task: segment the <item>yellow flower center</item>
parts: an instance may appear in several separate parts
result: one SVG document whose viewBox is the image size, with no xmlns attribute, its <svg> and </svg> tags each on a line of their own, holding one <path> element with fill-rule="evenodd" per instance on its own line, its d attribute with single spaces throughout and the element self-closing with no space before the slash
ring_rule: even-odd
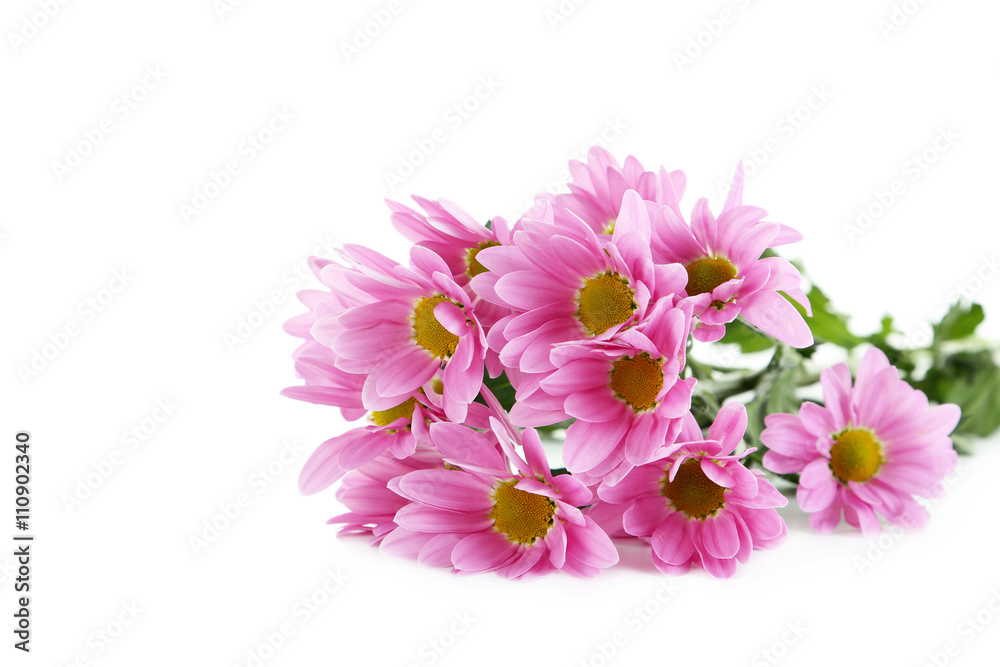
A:
<svg viewBox="0 0 1000 667">
<path fill-rule="evenodd" d="M 414 337 L 418 345 L 429 351 L 432 355 L 441 359 L 449 359 L 454 353 L 460 338 L 446 329 L 435 317 L 434 310 L 437 305 L 450 300 L 442 294 L 431 297 L 423 297 L 417 301 L 412 319 Z"/>
<path fill-rule="evenodd" d="M 607 272 L 585 280 L 585 286 L 579 291 L 577 317 L 591 335 L 600 335 L 610 328 L 623 323 L 631 317 L 637 307 L 634 297 L 634 292 L 628 285 L 628 280 L 616 273 Z"/>
<path fill-rule="evenodd" d="M 836 436 L 835 441 L 831 448 L 831 456 L 830 467 L 835 476 L 845 483 L 849 481 L 862 482 L 868 480 L 876 474 L 883 460 L 880 445 L 870 432 L 857 429 L 848 429 Z"/>
<path fill-rule="evenodd" d="M 736 277 L 736 270 L 728 260 L 721 258 L 706 258 L 695 261 L 685 267 L 688 275 L 688 281 L 686 289 L 688 297 L 711 292 L 720 285 Z"/>
<path fill-rule="evenodd" d="M 614 234 L 615 227 L 617 220 L 616 216 L 615 218 L 609 218 L 606 222 L 605 226 L 602 233 L 610 235 Z"/>
<path fill-rule="evenodd" d="M 654 359 L 645 351 L 634 357 L 624 357 L 614 362 L 610 375 L 610 386 L 617 396 L 622 399 L 637 412 L 655 407 L 656 398 L 663 386 L 662 360 Z"/>
<path fill-rule="evenodd" d="M 403 418 L 412 419 L 416 403 L 416 398 L 412 397 L 402 403 L 394 407 L 381 411 L 373 411 L 371 415 L 373 422 L 378 426 L 387 426 L 398 419 Z"/>
<path fill-rule="evenodd" d="M 540 538 L 544 538 L 553 524 L 556 505 L 550 498 L 515 488 L 518 479 L 501 483 L 493 492 L 494 505 L 489 514 L 497 530 L 505 534 L 508 540 L 522 544 L 530 545 Z"/>
<path fill-rule="evenodd" d="M 492 241 L 482 242 L 476 246 L 469 248 L 467 255 L 467 273 L 470 278 L 490 270 L 478 261 L 477 256 L 481 250 L 490 247 L 495 247 L 500 245 L 498 242 Z"/>
<path fill-rule="evenodd" d="M 704 519 L 722 507 L 725 503 L 724 496 L 725 488 L 715 483 L 702 471 L 700 460 L 689 458 L 682 463 L 673 481 L 669 481 L 669 477 L 664 478 L 662 485 L 662 493 L 676 509 L 685 513 L 691 518 Z"/>
</svg>

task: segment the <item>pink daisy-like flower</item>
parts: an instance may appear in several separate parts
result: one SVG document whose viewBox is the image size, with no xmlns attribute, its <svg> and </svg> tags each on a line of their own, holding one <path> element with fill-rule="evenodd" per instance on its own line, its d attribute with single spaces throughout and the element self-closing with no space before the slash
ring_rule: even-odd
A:
<svg viewBox="0 0 1000 667">
<path fill-rule="evenodd" d="M 584 221 L 596 234 L 613 234 L 621 209 L 625 191 L 634 190 L 645 201 L 663 203 L 664 191 L 656 173 L 647 171 L 634 156 L 627 157 L 622 168 L 608 151 L 600 147 L 593 147 L 588 151 L 587 162 L 570 161 L 569 170 L 573 180 L 568 185 L 571 192 L 564 194 L 544 194 L 539 197 L 551 203 L 554 213 L 554 223 L 559 226 L 572 223 L 574 217 Z M 686 177 L 682 171 L 667 172 L 661 168 L 661 176 L 671 181 L 673 190 L 682 196 L 686 185 Z"/>
<path fill-rule="evenodd" d="M 764 456 L 764 466 L 777 473 L 801 473 L 796 497 L 801 508 L 810 514 L 810 522 L 817 531 L 831 531 L 842 520 L 868 534 L 881 530 L 878 514 L 892 522 L 912 526 L 925 523 L 928 513 L 913 497 L 936 498 L 943 493 L 942 479 L 956 466 L 957 455 L 948 436 L 960 420 L 960 408 L 952 403 L 929 407 L 926 395 L 899 378 L 898 372 L 878 348 L 870 348 L 863 357 L 854 383 L 845 362 L 823 370 L 821 377 L 825 407 L 809 402 L 803 403 L 798 414 L 768 414 L 760 440 L 770 449 Z"/>
<path fill-rule="evenodd" d="M 416 470 L 433 469 L 443 469 L 446 465 L 438 453 L 421 445 L 412 455 L 402 460 L 383 455 L 346 474 L 336 492 L 336 499 L 345 506 L 348 512 L 335 516 L 327 521 L 328 524 L 344 524 L 338 534 L 371 534 L 373 544 L 379 543 L 383 537 L 397 527 L 394 517 L 398 510 L 410 502 L 387 487 L 390 480 Z"/>
<path fill-rule="evenodd" d="M 569 416 L 577 420 L 568 428 L 563 451 L 566 468 L 586 481 L 604 480 L 613 483 L 633 466 L 647 463 L 664 443 L 672 443 L 680 431 L 682 417 L 688 412 L 695 378 L 680 380 L 680 374 L 685 364 L 685 349 L 691 325 L 691 305 L 683 302 L 677 307 L 671 306 L 672 298 L 660 300 L 641 324 L 620 334 L 615 340 L 604 343 L 574 343 L 557 346 L 550 356 L 557 369 L 537 383 L 538 390 L 528 393 L 536 378 L 530 378 L 521 385 L 511 416 L 516 423 L 528 425 L 553 423 Z"/>
<path fill-rule="evenodd" d="M 347 372 L 364 374 L 366 378 L 362 388 L 362 403 L 370 411 L 384 411 L 396 408 L 412 398 L 421 387 L 427 395 L 433 390 L 429 384 L 440 372 L 444 409 L 450 421 L 465 421 L 468 406 L 478 395 L 482 381 L 486 348 L 486 333 L 478 320 L 469 296 L 453 279 L 446 263 L 431 250 L 416 245 L 410 251 L 411 266 L 400 265 L 374 251 L 349 245 L 343 251 L 354 267 L 331 265 L 322 268 L 322 280 L 335 292 L 362 292 L 368 303 L 317 319 L 311 330 L 314 338 L 332 349 L 337 367 Z"/>
<path fill-rule="evenodd" d="M 423 214 L 402 204 L 389 200 L 385 200 L 392 213 L 390 218 L 394 227 L 407 239 L 416 245 L 428 248 L 442 258 L 451 270 L 453 279 L 461 285 L 466 285 L 475 276 L 488 270 L 476 259 L 482 249 L 510 243 L 510 231 L 505 220 L 500 217 L 492 218 L 489 230 L 457 205 L 447 200 L 432 201 L 421 197 L 412 197 L 425 213 Z"/>
<path fill-rule="evenodd" d="M 718 341 L 725 333 L 725 325 L 739 316 L 766 333 L 795 347 L 806 347 L 814 343 L 810 328 L 792 304 L 778 292 L 783 292 L 800 304 L 811 314 L 809 302 L 801 288 L 801 275 L 789 261 L 776 257 L 760 258 L 767 248 L 801 240 L 801 235 L 785 225 L 764 221 L 766 210 L 742 204 L 743 168 L 741 162 L 734 177 L 729 194 L 718 219 L 710 212 L 706 199 L 699 200 L 693 209 L 690 226 L 685 223 L 676 196 L 669 197 L 669 204 L 657 209 L 653 232 L 653 257 L 658 262 L 681 263 L 688 276 L 684 295 L 692 302 L 699 324 L 693 333 L 699 341 Z"/>
<path fill-rule="evenodd" d="M 739 403 L 723 405 L 705 440 L 692 415 L 686 418 L 678 443 L 663 450 L 663 456 L 647 465 L 636 467 L 614 486 L 602 485 L 598 493 L 603 501 L 627 507 L 622 516 L 622 526 L 627 533 L 647 540 L 651 545 L 654 565 L 665 574 L 685 573 L 693 563 L 717 577 L 727 578 L 734 574 L 737 562 L 746 564 L 753 550 L 776 547 L 787 535 L 787 528 L 775 509 L 788 502 L 766 479 L 760 471 L 747 469 L 739 460 L 753 450 L 732 454 L 742 438 L 747 424 L 746 409 Z"/>
<path fill-rule="evenodd" d="M 448 264 L 455 282 L 465 288 L 473 304 L 477 319 L 487 332 L 498 320 L 510 313 L 509 309 L 479 298 L 469 285 L 472 278 L 488 270 L 477 259 L 478 253 L 485 248 L 509 244 L 511 233 L 505 220 L 501 217 L 494 217 L 488 226 L 480 224 L 470 215 L 457 205 L 447 200 L 433 201 L 413 196 L 425 214 L 387 199 L 393 226 L 406 238 L 415 244 L 432 250 Z M 503 369 L 495 351 L 487 350 L 486 364 L 492 377 L 499 376 Z"/>
<path fill-rule="evenodd" d="M 635 191 L 628 191 L 623 198 L 622 209 L 612 237 L 598 237 L 591 228 L 578 219 L 572 222 L 573 229 L 535 221 L 523 221 L 523 229 L 515 232 L 513 245 L 485 248 L 477 257 L 490 270 L 473 278 L 472 288 L 485 299 L 510 308 L 513 312 L 490 329 L 490 347 L 500 352 L 501 363 L 527 373 L 546 373 L 556 369 L 550 358 L 551 347 L 567 341 L 606 341 L 644 320 L 647 311 L 660 297 L 681 292 L 688 278 L 681 265 L 653 265 L 650 253 L 650 220 L 646 205 Z"/>
<path fill-rule="evenodd" d="M 395 521 L 400 527 L 387 536 L 380 547 L 390 553 L 413 555 L 415 540 L 419 544 L 419 534 L 433 534 L 433 538 L 421 545 L 417 557 L 423 564 L 452 567 L 459 573 L 497 572 L 502 577 L 515 579 L 530 578 L 558 570 L 581 577 L 591 577 L 618 561 L 617 553 L 609 537 L 578 508 L 592 501 L 592 492 L 580 481 L 569 475 L 552 475 L 539 438 L 533 429 L 527 429 L 521 437 L 512 427 L 493 418 L 492 433 L 503 449 L 502 455 L 487 437 L 463 426 L 447 423 L 431 425 L 431 439 L 447 463 L 460 469 L 413 471 L 395 479 L 389 487 L 412 502 L 396 512 Z M 516 439 L 524 446 L 524 459 L 514 449 Z"/>
</svg>

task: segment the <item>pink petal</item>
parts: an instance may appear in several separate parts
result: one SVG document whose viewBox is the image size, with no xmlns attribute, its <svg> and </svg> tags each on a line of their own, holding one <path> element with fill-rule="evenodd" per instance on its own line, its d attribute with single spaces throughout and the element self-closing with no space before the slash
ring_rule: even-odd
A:
<svg viewBox="0 0 1000 667">
<path fill-rule="evenodd" d="M 489 531 L 476 533 L 467 537 L 457 544 L 452 552 L 452 562 L 456 569 L 469 572 L 482 572 L 496 569 L 505 565 L 514 558 L 518 550 L 517 544 L 509 541 L 498 532 Z"/>
<path fill-rule="evenodd" d="M 780 536 L 786 529 L 784 521 L 775 509 L 770 508 L 740 510 L 741 515 L 755 541 L 760 540 L 772 540 Z"/>
<path fill-rule="evenodd" d="M 432 533 L 453 532 L 467 533 L 485 530 L 493 526 L 493 521 L 484 513 L 478 515 L 440 509 L 424 506 L 417 503 L 412 503 L 398 510 L 394 519 L 397 524 L 409 530 Z"/>
<path fill-rule="evenodd" d="M 709 429 L 709 438 L 715 440 L 723 445 L 722 451 L 728 454 L 736 448 L 742 440 L 748 422 L 746 410 L 743 404 L 738 402 L 728 402 L 721 408 L 714 422 Z"/>
<path fill-rule="evenodd" d="M 616 399 L 610 387 L 603 387 L 598 389 L 588 389 L 570 395 L 565 401 L 565 411 L 571 416 L 587 422 L 608 422 L 612 420 L 620 420 L 626 415 L 629 408 L 623 401 Z"/>
<path fill-rule="evenodd" d="M 651 536 L 651 544 L 656 555 L 664 561 L 671 564 L 681 564 L 690 559 L 694 551 L 694 545 L 691 538 L 687 519 L 680 512 L 672 512 L 659 526 Z"/>
<path fill-rule="evenodd" d="M 724 510 L 705 520 L 702 534 L 703 542 L 709 554 L 717 558 L 726 559 L 734 557 L 739 550 L 740 544 L 735 519 L 730 511 Z"/>
<path fill-rule="evenodd" d="M 556 520 L 544 540 L 549 549 L 549 557 L 550 561 L 554 567 L 560 568 L 565 564 L 567 549 L 568 536 L 563 523 Z"/>
<path fill-rule="evenodd" d="M 812 512 L 821 510 L 829 506 L 836 496 L 838 484 L 830 471 L 828 461 L 824 459 L 819 459 L 807 465 L 801 474 L 799 486 L 797 490 L 797 501 L 803 511 Z"/>
<path fill-rule="evenodd" d="M 437 422 L 430 425 L 430 437 L 434 446 L 446 460 L 460 467 L 474 467 L 484 470 L 492 470 L 501 473 L 506 472 L 506 464 L 497 449 L 482 435 L 463 425 L 444 422 Z"/>
<path fill-rule="evenodd" d="M 570 505 L 577 507 L 582 507 L 591 503 L 594 498 L 593 492 L 581 481 L 572 475 L 566 474 L 553 477 L 551 484 L 558 492 L 558 498 Z"/>
<path fill-rule="evenodd" d="M 675 511 L 669 507 L 666 500 L 660 495 L 652 497 L 642 497 L 635 500 L 624 512 L 622 518 L 622 527 L 628 534 L 638 537 L 647 537 L 652 535 Z"/>
<path fill-rule="evenodd" d="M 568 429 L 563 451 L 564 463 L 572 473 L 586 472 L 605 460 L 608 456 L 618 445 L 627 430 L 627 423 L 623 419 L 597 423 L 581 421 L 574 422 Z"/>
<path fill-rule="evenodd" d="M 344 475 L 344 471 L 337 463 L 340 451 L 345 443 L 353 439 L 362 438 L 367 435 L 364 429 L 354 429 L 342 435 L 328 440 L 321 444 L 310 456 L 306 462 L 300 474 L 298 482 L 300 492 L 304 495 L 311 495 L 329 487 Z"/>
<path fill-rule="evenodd" d="M 515 558 L 506 565 L 497 570 L 497 574 L 503 578 L 512 579 L 517 579 L 532 569 L 542 558 L 546 554 L 546 550 L 543 545 L 537 543 L 527 549 L 521 549 Z"/>
<path fill-rule="evenodd" d="M 811 402 L 806 402 L 801 405 L 799 415 L 802 425 L 814 438 L 826 435 L 831 435 L 838 430 L 834 417 L 831 411 L 816 404 Z"/>
<path fill-rule="evenodd" d="M 507 303 L 518 309 L 530 310 L 561 302 L 572 297 L 566 288 L 552 281 L 539 272 L 533 271 L 516 271 L 504 275 L 499 279 L 494 287 L 495 292 Z"/>
<path fill-rule="evenodd" d="M 472 475 L 460 471 L 429 469 L 410 472 L 403 476 L 398 483 L 399 492 L 407 498 L 436 508 L 448 510 L 488 513 L 494 504 L 489 495 L 490 487 Z"/>
<path fill-rule="evenodd" d="M 624 194 L 612 239 L 613 243 L 617 243 L 622 236 L 630 232 L 637 232 L 648 242 L 651 237 L 651 231 L 649 215 L 646 206 L 639 194 L 633 190 L 629 190 Z"/>
<path fill-rule="evenodd" d="M 852 380 L 846 363 L 842 362 L 821 371 L 821 383 L 825 405 L 832 412 L 835 424 L 838 431 L 854 421 L 854 413 L 851 403 Z"/>
<path fill-rule="evenodd" d="M 749 296 L 741 302 L 742 309 L 741 314 L 747 321 L 776 338 L 794 347 L 803 348 L 812 345 L 814 341 L 811 331 L 799 313 L 786 299 L 776 292 L 760 291 Z"/>
<path fill-rule="evenodd" d="M 456 544 L 467 536 L 463 533 L 445 533 L 432 536 L 422 547 L 419 552 L 418 559 L 419 564 L 431 567 L 452 567 L 451 554 Z"/>
<path fill-rule="evenodd" d="M 541 386 L 544 391 L 552 395 L 566 395 L 583 388 L 599 387 L 608 384 L 611 365 L 608 361 L 596 359 L 584 359 L 571 362 L 553 372 L 542 380 Z"/>
<path fill-rule="evenodd" d="M 810 524 L 816 532 L 825 533 L 830 532 L 840 523 L 842 510 L 842 503 L 837 500 L 824 509 L 818 510 L 810 514 Z"/>
<path fill-rule="evenodd" d="M 468 332 L 469 326 L 464 311 L 453 303 L 449 301 L 444 301 L 435 305 L 434 312 L 434 318 L 447 330 L 451 333 L 457 336 L 462 336 Z"/>
<path fill-rule="evenodd" d="M 396 556 L 412 558 L 417 557 L 423 547 L 431 537 L 425 533 L 411 531 L 401 527 L 397 527 L 384 537 L 379 547 L 380 551 Z"/>
<path fill-rule="evenodd" d="M 412 394 L 418 388 L 432 378 L 438 367 L 438 362 L 427 351 L 416 345 L 402 354 L 379 363 L 372 371 L 365 385 L 367 389 L 373 383 L 376 395 L 380 397 L 395 397 Z M 375 403 L 366 401 L 366 406 L 370 409 L 387 409 L 395 406 L 375 407 Z"/>
<path fill-rule="evenodd" d="M 590 566 L 600 568 L 609 567 L 618 562 L 619 556 L 614 544 L 604 531 L 589 517 L 585 517 L 586 524 L 582 526 L 577 526 L 571 523 L 564 524 L 567 534 L 567 551 L 580 561 Z"/>
</svg>

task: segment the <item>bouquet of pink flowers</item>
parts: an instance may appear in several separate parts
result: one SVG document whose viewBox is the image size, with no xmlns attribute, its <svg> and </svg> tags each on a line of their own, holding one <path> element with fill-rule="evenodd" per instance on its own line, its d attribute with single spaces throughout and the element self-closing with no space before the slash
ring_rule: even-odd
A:
<svg viewBox="0 0 1000 667">
<path fill-rule="evenodd" d="M 777 509 L 788 503 L 775 484 L 792 489 L 815 530 L 830 531 L 843 520 L 867 533 L 880 530 L 881 520 L 919 526 L 928 514 L 915 497 L 935 498 L 971 435 L 985 436 L 1000 426 L 1000 372 L 991 349 L 973 339 L 983 308 L 958 303 L 934 329 L 934 340 L 926 349 L 896 347 L 891 317 L 871 335 L 856 335 L 815 285 L 806 292 L 799 269 L 770 249 L 801 240 L 801 234 L 743 201 L 742 166 L 717 217 L 702 198 L 687 217 L 680 206 L 687 182 L 682 171 L 646 171 L 633 156 L 620 163 L 596 147 L 585 162 L 570 162 L 570 193 L 538 196 L 533 207 L 512 225 L 498 216 L 482 225 L 451 201 L 414 198 L 420 210 L 389 201 L 392 225 L 413 244 L 407 265 L 364 247 L 345 245 L 339 261 L 311 258 L 311 268 L 325 288 L 299 292 L 307 311 L 286 322 L 287 332 L 305 340 L 293 355 L 302 385 L 283 390 L 291 398 L 339 408 L 344 418 L 365 423 L 320 444 L 303 468 L 299 489 L 308 495 L 338 484 L 336 498 L 350 511 L 330 519 L 349 533 L 369 534 L 381 550 L 461 572 L 495 571 L 506 578 L 528 578 L 559 570 L 590 577 L 619 561 L 614 540 L 642 539 L 659 571 L 674 574 L 694 566 L 727 578 L 756 550 L 780 545 L 788 531 Z M 773 355 L 757 372 L 701 363 L 691 353 L 711 344 Z M 815 372 L 811 357 L 820 345 L 864 350 L 853 377 L 846 362 Z M 562 440 L 560 468 L 551 465 L 542 438 Z M 799 389 L 820 383 L 823 403 L 801 401 Z"/>
</svg>

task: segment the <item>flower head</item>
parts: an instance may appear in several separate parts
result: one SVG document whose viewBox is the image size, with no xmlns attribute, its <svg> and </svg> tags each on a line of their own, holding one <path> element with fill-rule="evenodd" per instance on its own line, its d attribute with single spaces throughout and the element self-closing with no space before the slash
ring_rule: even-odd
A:
<svg viewBox="0 0 1000 667">
<path fill-rule="evenodd" d="M 694 563 L 716 577 L 732 577 L 737 562 L 746 563 L 754 549 L 770 548 L 780 543 L 788 532 L 785 524 L 774 508 L 784 506 L 788 501 L 757 471 L 748 470 L 739 460 L 753 450 L 732 454 L 743 436 L 747 423 L 746 409 L 740 404 L 729 403 L 722 407 L 705 440 L 692 415 L 686 418 L 678 443 L 663 450 L 659 459 L 631 470 L 617 485 L 601 485 L 599 492 L 602 501 L 627 507 L 622 516 L 622 526 L 626 532 L 650 542 L 655 566 L 666 574 L 683 573 Z"/>
<path fill-rule="evenodd" d="M 399 203 L 386 200 L 392 213 L 390 218 L 393 225 L 403 236 L 416 245 L 423 246 L 435 252 L 450 268 L 453 279 L 460 284 L 467 284 L 471 278 L 487 270 L 477 259 L 478 252 L 485 248 L 509 244 L 510 232 L 504 219 L 498 217 L 491 220 L 489 228 L 478 222 L 469 214 L 456 204 L 447 200 L 432 201 L 421 197 L 412 197 L 424 212 L 419 212 Z"/>
<path fill-rule="evenodd" d="M 549 355 L 554 345 L 571 341 L 607 341 L 642 322 L 651 308 L 660 299 L 681 291 L 687 279 L 680 265 L 654 267 L 650 255 L 650 221 L 646 205 L 635 191 L 624 194 L 621 212 L 612 237 L 600 237 L 578 218 L 567 228 L 540 221 L 522 221 L 523 229 L 515 232 L 513 245 L 485 249 L 479 255 L 480 261 L 490 270 L 473 278 L 472 287 L 483 298 L 511 309 L 512 314 L 491 327 L 489 345 L 500 352 L 500 362 L 526 373 L 546 373 L 555 369 Z"/>
<path fill-rule="evenodd" d="M 371 250 L 350 246 L 343 252 L 353 266 L 330 265 L 322 268 L 323 281 L 334 290 L 360 294 L 365 303 L 338 313 L 318 318 L 310 331 L 314 338 L 332 349 L 337 367 L 347 372 L 365 374 L 361 400 L 365 408 L 374 412 L 393 409 L 413 397 L 417 390 L 431 391 L 430 384 L 440 373 L 444 410 L 450 420 L 460 422 L 465 419 L 468 407 L 478 394 L 482 380 L 486 350 L 485 333 L 467 293 L 452 279 L 450 269 L 439 256 L 424 247 L 416 246 L 410 250 L 411 266 L 402 266 Z"/>
<path fill-rule="evenodd" d="M 942 479 L 955 468 L 957 455 L 948 436 L 960 420 L 960 409 L 952 403 L 930 407 L 926 395 L 902 380 L 883 352 L 873 347 L 865 353 L 853 384 L 847 365 L 842 363 L 824 370 L 821 377 L 825 407 L 807 401 L 797 414 L 773 414 L 766 417 L 761 440 L 770 449 L 764 456 L 764 465 L 776 473 L 801 473 L 796 497 L 801 508 L 810 514 L 811 525 L 818 531 L 830 531 L 843 519 L 867 533 L 880 531 L 879 514 L 894 524 L 923 525 L 928 513 L 913 497 L 936 498 L 943 493 Z"/>
<path fill-rule="evenodd" d="M 533 429 L 527 429 L 522 436 L 509 423 L 492 417 L 492 439 L 459 424 L 441 423 L 431 425 L 431 440 L 450 468 L 445 470 L 423 470 L 411 472 L 390 481 L 390 489 L 413 502 L 398 510 L 394 520 L 400 526 L 383 540 L 382 550 L 410 555 L 415 534 L 432 534 L 434 538 L 421 547 L 417 557 L 426 564 L 453 567 L 456 571 L 470 573 L 493 571 L 506 578 L 529 578 L 559 570 L 578 576 L 593 576 L 618 561 L 617 552 L 606 534 L 577 508 L 589 504 L 593 494 L 583 483 L 569 475 L 551 475 L 540 440 Z M 524 458 L 515 451 L 515 443 L 523 446 Z"/>
<path fill-rule="evenodd" d="M 807 347 L 814 341 L 810 329 L 796 309 L 779 291 L 785 293 L 811 313 L 809 302 L 801 288 L 801 275 L 790 262 L 777 257 L 761 258 L 765 249 L 801 239 L 801 235 L 785 225 L 765 221 L 766 210 L 742 204 L 743 168 L 740 164 L 719 218 L 715 219 L 704 198 L 696 203 L 689 227 L 684 220 L 675 196 L 670 204 L 657 209 L 653 229 L 653 257 L 658 262 L 677 262 L 685 267 L 687 279 L 684 295 L 692 302 L 699 323 L 693 335 L 701 341 L 716 341 L 725 334 L 725 325 L 740 316 L 766 333 L 795 347 Z"/>
</svg>

